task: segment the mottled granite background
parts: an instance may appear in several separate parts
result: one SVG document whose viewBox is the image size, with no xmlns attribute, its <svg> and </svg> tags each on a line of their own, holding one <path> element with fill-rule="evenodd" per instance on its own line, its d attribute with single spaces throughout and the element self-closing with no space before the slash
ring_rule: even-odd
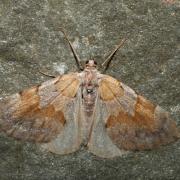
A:
<svg viewBox="0 0 180 180">
<path fill-rule="evenodd" d="M 152 101 L 159 104 L 170 112 L 180 126 L 180 58 L 178 40 L 180 37 L 180 3 L 175 0 L 88 0 L 63 0 L 0 0 L 0 93 L 1 97 L 17 92 L 23 89 L 42 82 L 49 79 L 39 73 L 38 68 L 51 74 L 56 74 L 58 70 L 63 71 L 71 71 L 76 70 L 75 62 L 67 44 L 61 32 L 57 31 L 59 27 L 64 27 L 68 34 L 81 59 L 84 61 L 90 58 L 95 58 L 100 64 L 122 37 L 128 37 L 128 40 L 124 46 L 116 55 L 107 73 L 121 80 L 139 93 L 145 96 Z M 15 179 L 19 180 L 24 179 L 28 180 L 65 179 L 71 180 L 78 179 L 102 179 L 106 180 L 113 179 L 180 179 L 180 141 L 174 144 L 162 147 L 152 151 L 138 152 L 132 153 L 125 157 L 121 157 L 109 160 L 99 158 L 82 149 L 74 154 L 63 156 L 53 154 L 43 151 L 34 144 L 19 142 L 0 134 L 0 179 L 3 180 Z"/>
</svg>

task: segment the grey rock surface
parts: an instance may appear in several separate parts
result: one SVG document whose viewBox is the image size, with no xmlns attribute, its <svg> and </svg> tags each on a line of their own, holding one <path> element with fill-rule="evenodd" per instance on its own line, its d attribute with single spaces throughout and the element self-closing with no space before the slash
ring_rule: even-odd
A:
<svg viewBox="0 0 180 180">
<path fill-rule="evenodd" d="M 125 0 L 85 0 L 87 1 L 79 0 L 74 1 L 70 0 L 0 0 L 0 93 L 1 97 L 17 92 L 23 89 L 40 83 L 49 79 L 38 72 L 40 69 L 54 75 L 57 71 L 64 72 L 76 70 L 75 62 L 69 49 L 68 45 L 59 29 L 61 27 L 65 28 L 70 38 L 82 61 L 93 58 L 100 64 L 103 60 L 123 37 L 129 38 L 124 46 L 116 55 L 107 73 L 122 81 L 138 92 L 157 104 L 163 107 L 171 113 L 176 122 L 180 125 L 180 59 L 178 39 L 180 38 L 179 24 L 180 20 L 180 4 L 178 0 Z M 180 141 L 175 143 L 152 151 L 134 152 L 126 156 L 108 160 L 99 158 L 82 149 L 75 153 L 65 156 L 61 156 L 45 152 L 33 144 L 29 143 L 16 141 L 1 134 L 0 137 L 0 180 L 16 179 L 37 180 L 56 179 L 105 179 L 103 180 L 116 179 L 180 179 Z"/>
</svg>

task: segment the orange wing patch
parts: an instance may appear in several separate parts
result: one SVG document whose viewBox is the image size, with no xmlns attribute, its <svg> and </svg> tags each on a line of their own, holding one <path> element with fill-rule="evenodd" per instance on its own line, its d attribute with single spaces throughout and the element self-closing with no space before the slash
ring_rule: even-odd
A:
<svg viewBox="0 0 180 180">
<path fill-rule="evenodd" d="M 138 124 L 140 125 L 138 126 L 143 126 L 147 128 L 151 128 L 151 130 L 156 128 L 154 119 L 155 117 L 154 115 L 156 106 L 151 103 L 151 102 L 147 100 L 143 97 L 142 96 L 138 96 L 137 98 L 137 102 L 135 106 L 135 114 L 133 118 L 133 122 L 134 121 Z"/>
<path fill-rule="evenodd" d="M 19 102 L 20 102 L 18 106 L 18 110 L 12 114 L 15 116 L 21 115 L 21 116 L 25 115 L 29 112 L 31 112 L 35 110 L 39 105 L 40 99 L 38 93 L 38 86 L 34 86 L 36 87 L 33 87 L 29 89 L 23 91 L 19 93 L 20 97 L 19 95 L 20 99 Z"/>
<path fill-rule="evenodd" d="M 102 100 L 107 101 L 113 100 L 115 97 L 119 97 L 123 95 L 124 93 L 124 92 L 121 86 L 120 87 L 120 82 L 110 76 L 108 76 L 106 75 L 99 83 L 99 93 Z"/>
<path fill-rule="evenodd" d="M 119 113 L 117 116 L 111 115 L 110 116 L 108 119 L 106 126 L 109 128 L 110 127 L 116 126 L 116 123 L 127 124 L 130 126 L 134 126 L 134 127 L 138 126 L 139 127 L 143 127 L 148 129 L 152 129 L 155 128 L 155 124 L 154 117 L 155 106 L 149 101 L 144 98 L 145 97 L 139 96 L 137 98 L 137 102 L 135 106 L 135 111 L 134 116 L 131 115 L 121 109 L 119 109 Z"/>
<path fill-rule="evenodd" d="M 67 74 L 62 77 L 56 84 L 57 89 L 62 93 L 62 95 L 66 96 L 67 97 L 73 98 L 76 94 L 80 84 L 80 82 L 77 78 L 77 76 L 76 78 L 77 73 L 70 73 L 72 74 Z"/>
</svg>

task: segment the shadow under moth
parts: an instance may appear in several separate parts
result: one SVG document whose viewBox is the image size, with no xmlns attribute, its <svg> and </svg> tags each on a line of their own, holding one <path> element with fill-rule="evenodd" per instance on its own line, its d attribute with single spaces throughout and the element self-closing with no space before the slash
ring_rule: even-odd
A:
<svg viewBox="0 0 180 180">
<path fill-rule="evenodd" d="M 64 30 L 62 30 L 69 44 L 75 58 L 79 72 L 71 73 L 59 76 L 45 82 L 38 86 L 34 86 L 19 93 L 14 94 L 0 100 L 0 131 L 19 140 L 28 141 L 39 143 L 46 149 L 51 152 L 59 154 L 67 154 L 78 150 L 82 144 L 86 146 L 89 151 L 98 156 L 105 158 L 110 158 L 122 155 L 128 151 L 154 149 L 160 145 L 164 145 L 174 141 L 180 137 L 179 131 L 174 120 L 172 120 L 169 114 L 159 106 L 152 103 L 123 83 L 108 75 L 103 74 L 97 70 L 97 63 L 93 60 L 88 60 L 83 69 L 80 60 Z M 102 65 L 106 71 L 112 59 L 116 51 L 124 44 L 125 40 L 124 38 L 117 47 L 112 52 Z"/>
</svg>

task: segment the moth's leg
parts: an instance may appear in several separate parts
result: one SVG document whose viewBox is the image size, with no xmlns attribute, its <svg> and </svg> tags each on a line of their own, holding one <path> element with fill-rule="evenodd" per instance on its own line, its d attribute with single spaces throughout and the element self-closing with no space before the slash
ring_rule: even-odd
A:
<svg viewBox="0 0 180 180">
<path fill-rule="evenodd" d="M 101 65 L 101 67 L 105 66 L 104 71 L 105 72 L 108 68 L 110 64 L 110 63 L 118 49 L 123 46 L 123 45 L 127 39 L 125 37 L 124 40 L 123 38 L 117 46 L 105 60 Z"/>
<path fill-rule="evenodd" d="M 39 72 L 40 73 L 46 76 L 53 78 L 55 78 L 57 76 L 51 75 L 41 71 L 40 69 Z"/>
<path fill-rule="evenodd" d="M 83 67 L 77 54 L 74 48 L 73 47 L 73 46 L 68 37 L 64 29 L 62 28 L 60 28 L 60 30 L 64 35 L 70 47 L 76 61 L 77 66 L 80 71 L 84 70 L 83 69 Z"/>
</svg>

